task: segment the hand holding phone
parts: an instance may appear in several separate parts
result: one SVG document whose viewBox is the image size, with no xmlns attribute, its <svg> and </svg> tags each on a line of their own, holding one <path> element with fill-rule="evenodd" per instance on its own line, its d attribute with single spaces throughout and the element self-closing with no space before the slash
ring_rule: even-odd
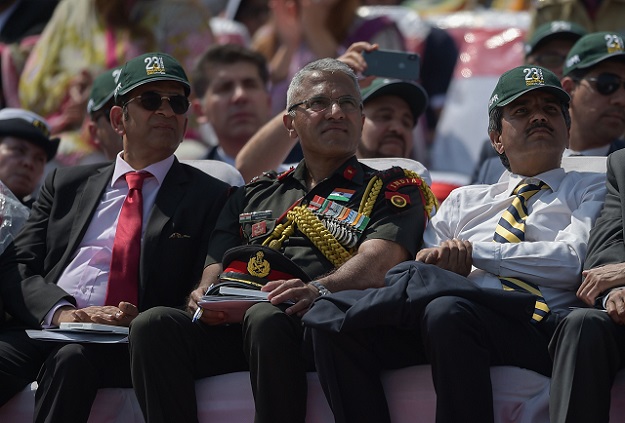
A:
<svg viewBox="0 0 625 423">
<path fill-rule="evenodd" d="M 412 81 L 416 81 L 419 77 L 419 73 L 420 63 L 418 54 L 400 51 L 386 50 L 372 50 L 371 52 L 363 51 L 363 57 L 367 63 L 367 67 L 361 74 L 368 76 L 373 75 L 378 77 L 382 77 Z"/>
</svg>

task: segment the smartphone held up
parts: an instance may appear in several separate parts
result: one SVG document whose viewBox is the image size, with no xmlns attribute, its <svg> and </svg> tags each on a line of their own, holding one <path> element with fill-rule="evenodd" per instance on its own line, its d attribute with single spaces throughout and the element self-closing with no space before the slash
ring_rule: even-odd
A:
<svg viewBox="0 0 625 423">
<path fill-rule="evenodd" d="M 418 80 L 419 76 L 420 61 L 418 54 L 400 51 L 388 50 L 372 50 L 371 52 L 363 51 L 363 56 L 367 64 L 367 69 L 361 73 L 365 76 L 372 76 L 413 81 Z"/>
</svg>

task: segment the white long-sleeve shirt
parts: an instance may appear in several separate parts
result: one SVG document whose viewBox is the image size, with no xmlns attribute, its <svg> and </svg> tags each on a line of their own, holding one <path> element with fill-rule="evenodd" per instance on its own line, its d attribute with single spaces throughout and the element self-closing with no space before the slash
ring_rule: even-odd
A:
<svg viewBox="0 0 625 423">
<path fill-rule="evenodd" d="M 590 230 L 601 211 L 605 195 L 605 173 L 592 173 L 566 172 L 559 167 L 531 178 L 508 173 L 507 177 L 502 177 L 497 184 L 465 186 L 452 191 L 426 229 L 424 236 L 424 247 L 436 247 L 443 241 L 455 238 L 470 241 L 473 246 L 473 270 L 468 278 L 478 285 L 490 288 L 502 288 L 498 276 L 513 277 L 538 285 L 551 310 L 568 312 L 570 306 L 579 304 L 575 294 L 581 282 L 581 272 L 586 254 Z M 532 183 L 542 181 L 548 184 L 551 189 L 541 191 L 531 197 L 528 203 L 528 216 L 526 220 L 525 242 L 501 244 L 493 241 L 493 235 L 500 218 L 513 200 L 512 192 L 521 181 Z"/>
</svg>

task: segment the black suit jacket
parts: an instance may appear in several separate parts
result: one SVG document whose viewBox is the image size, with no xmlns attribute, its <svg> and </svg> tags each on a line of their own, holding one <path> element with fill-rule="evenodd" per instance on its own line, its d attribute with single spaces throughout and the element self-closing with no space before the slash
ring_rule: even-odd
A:
<svg viewBox="0 0 625 423">
<path fill-rule="evenodd" d="M 625 148 L 615 152 L 608 156 L 607 163 L 607 177 L 606 181 L 607 191 L 602 212 L 590 234 L 588 250 L 584 268 L 588 269 L 607 264 L 625 262 L 625 239 L 623 221 L 625 214 Z"/>
<path fill-rule="evenodd" d="M 72 258 L 94 214 L 106 185 L 111 181 L 114 164 L 98 164 L 57 169 L 48 176 L 26 224 L 13 243 L 0 258 L 0 293 L 6 309 L 11 315 L 29 326 L 38 326 L 50 309 L 62 298 L 74 303 L 74 299 L 55 284 Z M 144 310 L 157 305 L 180 307 L 184 305 L 186 296 L 201 277 L 210 234 L 230 190 L 230 186 L 198 170 L 175 160 L 161 187 L 149 216 L 143 240 L 140 265 L 139 309 Z"/>
</svg>

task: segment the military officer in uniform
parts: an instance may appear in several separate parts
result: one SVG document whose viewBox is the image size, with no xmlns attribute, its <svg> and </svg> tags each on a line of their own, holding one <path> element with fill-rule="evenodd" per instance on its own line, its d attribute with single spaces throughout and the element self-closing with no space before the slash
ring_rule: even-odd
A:
<svg viewBox="0 0 625 423">
<path fill-rule="evenodd" d="M 376 171 L 358 162 L 355 156 L 364 120 L 361 95 L 355 74 L 348 66 L 334 59 L 321 59 L 304 67 L 292 80 L 287 94 L 288 108 L 283 119 L 288 135 L 301 141 L 304 159 L 296 168 L 282 174 L 268 173 L 251 182 L 232 196 L 221 214 L 210 242 L 205 271 L 198 288 L 191 293 L 188 312 L 161 307 L 142 314 L 133 322 L 130 334 L 133 382 L 146 422 L 197 421 L 194 381 L 199 378 L 239 370 L 249 370 L 256 404 L 256 422 L 304 422 L 306 413 L 306 370 L 312 370 L 312 361 L 303 342 L 303 330 L 300 319 L 317 297 L 341 290 L 383 286 L 385 272 L 395 264 L 413 258 L 421 244 L 426 221 L 437 201 L 425 183 L 416 173 L 398 168 Z M 249 308 L 240 322 L 234 322 L 227 312 L 203 310 L 200 320 L 193 322 L 189 311 L 194 312 L 200 299 L 210 285 L 236 281 L 268 292 L 268 302 L 260 302 Z"/>
</svg>

